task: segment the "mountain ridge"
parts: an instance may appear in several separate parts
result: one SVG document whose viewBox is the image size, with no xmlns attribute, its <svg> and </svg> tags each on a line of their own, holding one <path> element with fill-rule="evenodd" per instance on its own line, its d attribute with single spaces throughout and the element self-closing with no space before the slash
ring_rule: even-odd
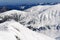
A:
<svg viewBox="0 0 60 40">
<path fill-rule="evenodd" d="M 60 36 L 60 30 L 59 32 L 60 28 L 60 4 L 56 4 L 58 5 L 46 6 L 48 5 L 44 6 L 39 6 L 41 5 L 33 7 L 24 11 L 14 10 L 9 11 L 1 13 L 0 16 L 0 21 L 4 20 L 2 21 L 6 22 L 4 21 L 9 21 L 13 19 L 14 20 L 20 23 L 26 27 L 30 28 L 31 30 L 36 31 L 36 27 L 37 28 L 37 32 L 45 34 L 51 37 L 55 38 Z M 1 23 L 2 23 L 2 22 L 1 21 Z M 35 29 L 34 30 L 34 28 L 35 28 Z"/>
</svg>

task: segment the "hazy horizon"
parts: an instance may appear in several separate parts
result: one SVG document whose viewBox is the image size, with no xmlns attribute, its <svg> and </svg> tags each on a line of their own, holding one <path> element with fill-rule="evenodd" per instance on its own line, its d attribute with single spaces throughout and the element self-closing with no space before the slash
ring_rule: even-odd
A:
<svg viewBox="0 0 60 40">
<path fill-rule="evenodd" d="M 46 2 L 51 3 L 60 2 L 60 0 L 0 0 L 0 5 L 17 5 L 28 4 L 28 5 L 32 4 L 43 3 L 48 3 Z"/>
</svg>

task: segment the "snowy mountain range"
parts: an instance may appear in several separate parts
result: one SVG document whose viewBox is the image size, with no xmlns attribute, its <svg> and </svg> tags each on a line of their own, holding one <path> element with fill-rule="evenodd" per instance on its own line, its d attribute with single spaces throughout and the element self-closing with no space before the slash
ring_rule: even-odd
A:
<svg viewBox="0 0 60 40">
<path fill-rule="evenodd" d="M 40 25 L 36 26 L 39 28 L 39 31 L 43 33 L 52 37 L 56 37 L 59 36 L 60 32 L 59 29 L 60 31 L 60 4 L 55 5 L 50 6 L 46 5 L 42 6 L 41 5 L 33 7 L 24 11 L 29 12 L 33 13 L 33 14 L 38 16 L 38 20 L 40 20 L 36 22 L 40 22 L 38 24 Z M 36 16 L 35 15 L 35 17 L 36 17 Z M 37 24 L 36 23 L 36 25 L 37 25 Z M 41 31 L 41 30 L 42 30 L 43 31 Z"/>
<path fill-rule="evenodd" d="M 43 3 L 31 4 L 30 5 L 28 4 L 16 5 L 17 4 L 13 5 L 0 5 L 0 13 L 4 12 L 15 9 L 15 10 L 19 10 L 23 11 L 30 8 L 38 5 L 43 5 L 41 6 L 46 5 L 55 5 L 60 3 L 58 2 L 52 2 L 50 3 L 46 2 L 48 3 L 43 2 Z"/>
<path fill-rule="evenodd" d="M 31 29 L 32 33 L 31 35 L 34 34 L 37 37 L 35 33 L 35 32 L 38 33 L 37 35 L 40 35 L 40 33 L 42 33 L 48 36 L 49 36 L 58 40 L 60 39 L 60 4 L 52 5 L 51 6 L 50 5 L 44 5 L 43 7 L 42 5 L 35 6 L 30 8 L 23 11 L 19 11 L 19 10 L 11 10 L 11 11 L 7 11 L 2 13 L 0 13 L 0 25 L 2 25 L 2 22 L 3 24 L 6 24 L 7 27 L 14 27 L 12 28 L 13 31 L 18 33 L 17 35 L 18 35 L 18 39 L 20 36 L 19 36 L 20 34 L 19 33 L 21 33 L 23 36 L 25 35 L 27 37 L 27 35 L 26 34 L 24 34 L 25 33 L 24 30 L 26 29 L 26 30 L 28 30 L 28 32 L 30 32 L 31 33 L 30 30 Z M 17 29 L 14 29 L 15 27 L 19 27 L 20 29 L 19 30 L 22 31 L 22 33 L 21 32 L 18 32 L 13 30 L 17 30 Z M 23 31 L 21 30 L 21 27 L 23 28 L 24 27 L 24 30 Z M 40 40 L 40 38 L 39 38 L 40 36 L 37 39 L 34 39 L 34 40 L 38 40 L 38 39 Z M 24 38 L 22 40 L 26 40 L 26 39 L 29 40 L 30 38 L 29 39 L 27 38 L 25 39 Z M 14 20 L 14 21 L 10 22 L 11 20 Z M 10 24 L 11 23 L 12 26 L 9 26 Z M 20 27 L 20 23 L 21 25 L 24 25 Z M 8 23 L 7 24 L 5 23 L 7 21 Z M 43 38 L 41 40 L 44 40 Z M 4 28 L 5 29 L 4 27 L 1 30 Z M 30 35 L 28 34 L 28 36 Z M 31 40 L 33 39 L 31 38 Z M 33 37 L 33 36 L 30 36 Z M 53 40 L 53 39 L 50 39 Z M 28 28 L 30 28 L 28 29 Z M 13 33 L 13 34 L 15 34 Z M 48 39 L 48 40 L 50 40 Z M 4 25 L 5 26 L 5 25 Z M 17 26 L 18 25 L 18 26 Z M 11 31 L 11 30 L 10 30 Z M 32 30 L 33 30 L 33 31 Z M 23 32 L 24 32 L 24 33 Z M 24 34 L 24 35 L 23 35 Z M 42 36 L 43 37 L 43 36 Z M 46 39 L 47 40 L 47 39 Z"/>
</svg>

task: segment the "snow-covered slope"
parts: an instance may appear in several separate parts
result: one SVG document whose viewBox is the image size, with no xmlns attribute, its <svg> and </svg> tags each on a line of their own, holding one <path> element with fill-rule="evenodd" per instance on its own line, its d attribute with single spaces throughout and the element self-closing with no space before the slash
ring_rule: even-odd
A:
<svg viewBox="0 0 60 40">
<path fill-rule="evenodd" d="M 60 24 L 60 4 L 56 4 L 58 5 L 51 5 L 53 6 L 48 5 L 42 6 L 41 5 L 30 8 L 24 11 L 29 12 L 34 16 L 38 18 L 40 24 L 38 25 L 40 26 L 49 25 Z"/>
<path fill-rule="evenodd" d="M 32 30 L 35 31 L 40 32 L 38 33 L 43 33 L 53 38 L 59 38 L 60 36 L 60 4 L 58 4 L 56 5 L 48 6 L 50 5 L 41 6 L 36 6 L 28 9 L 24 11 L 13 10 L 5 12 L 0 14 L 0 23 L 4 23 L 4 22 L 12 20 L 12 19 L 15 20 L 15 21 L 20 23 L 26 27 L 27 27 Z"/>
<path fill-rule="evenodd" d="M 27 14 L 27 12 L 20 11 L 16 10 L 10 10 L 12 11 L 8 11 L 0 14 L 0 21 L 3 22 L 1 21 L 6 21 L 12 19 L 16 20 L 17 21 L 22 20 Z M 21 18 L 20 19 L 20 17 L 21 17 Z"/>
<path fill-rule="evenodd" d="M 37 22 L 38 23 L 39 23 L 38 16 L 35 15 L 29 12 L 20 11 L 16 10 L 10 10 L 12 11 L 8 11 L 0 14 L 0 23 L 1 23 L 8 20 L 13 19 L 19 22 L 24 25 L 30 26 L 31 25 L 34 27 L 38 26 Z M 35 16 L 36 16 L 36 17 L 35 18 Z M 37 24 L 37 25 L 36 26 L 36 24 Z"/>
<path fill-rule="evenodd" d="M 29 12 L 30 12 L 35 15 L 37 15 L 34 17 L 38 16 L 38 21 L 39 19 L 38 23 L 39 21 L 38 26 L 38 30 L 42 33 L 43 33 L 52 37 L 60 37 L 60 4 L 56 4 L 58 5 L 51 5 L 53 6 L 48 5 L 42 6 L 41 5 L 30 8 L 24 11 Z M 37 24 L 36 23 L 36 25 L 37 25 Z"/>
<path fill-rule="evenodd" d="M 0 24 L 0 27 L 3 29 L 7 28 L 6 32 L 5 30 L 4 31 L 2 30 L 0 31 L 0 40 L 55 40 L 54 38 L 51 38 L 43 34 L 35 32 L 27 28 L 20 24 L 19 22 L 16 22 L 17 21 L 11 20 L 11 21 L 6 21 L 6 22 Z M 5 27 L 5 28 L 2 28 L 2 27 Z M 3 32 L 2 32 L 3 31 Z M 17 38 L 16 38 L 17 37 Z"/>
</svg>

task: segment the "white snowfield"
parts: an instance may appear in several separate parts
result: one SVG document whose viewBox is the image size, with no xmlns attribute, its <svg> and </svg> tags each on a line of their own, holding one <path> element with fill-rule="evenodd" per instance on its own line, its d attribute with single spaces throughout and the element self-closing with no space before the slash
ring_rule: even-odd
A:
<svg viewBox="0 0 60 40">
<path fill-rule="evenodd" d="M 42 6 L 41 5 L 30 8 L 24 11 L 13 10 L 5 12 L 0 14 L 1 17 L 0 20 L 2 20 L 2 18 L 10 16 L 9 17 L 11 17 L 13 19 L 17 17 L 17 21 L 22 22 L 24 25 L 28 25 L 30 26 L 31 24 L 32 27 L 39 28 L 41 26 L 49 25 L 53 25 L 57 24 L 55 25 L 60 24 L 60 4 L 56 4 L 58 5 L 56 5 L 48 6 L 50 5 Z M 29 24 L 27 23 L 29 22 L 31 23 Z M 29 21 L 33 21 L 31 22 Z M 14 15 L 15 15 L 15 16 L 14 17 Z M 8 18 L 8 19 L 9 19 L 10 18 Z M 25 23 L 23 23 L 23 22 L 24 22 Z M 44 23 L 44 24 L 43 25 L 43 23 Z"/>
<path fill-rule="evenodd" d="M 21 24 L 13 20 L 12 21 L 6 21 L 6 22 L 0 24 L 0 26 L 6 26 L 6 27 L 9 27 L 7 28 L 8 30 L 5 31 L 0 31 L 0 40 L 17 40 L 17 38 L 15 38 L 15 36 L 18 36 L 19 39 L 21 40 L 55 40 L 54 38 L 51 38 L 43 34 L 35 32 L 27 28 L 25 26 L 21 25 Z M 18 29 L 18 30 L 15 29 Z M 6 25 L 7 25 L 7 26 Z M 18 31 L 19 30 L 19 31 Z"/>
<path fill-rule="evenodd" d="M 39 26 L 49 25 L 60 24 L 60 4 L 56 4 L 58 5 L 51 5 L 53 6 L 48 5 L 42 6 L 41 5 L 30 8 L 24 11 L 29 12 L 30 12 L 34 14 L 38 14 L 37 15 L 39 19 L 39 23 L 40 21 Z"/>
<path fill-rule="evenodd" d="M 15 34 L 13 34 L 10 32 L 0 31 L 0 40 L 17 40 L 14 35 Z"/>
<path fill-rule="evenodd" d="M 11 11 L 3 12 L 3 13 L 0 13 L 0 30 L 3 30 L 3 32 L 1 32 L 1 35 L 5 34 L 4 35 L 7 35 L 8 36 L 9 35 L 10 39 L 12 39 L 13 40 L 14 39 L 15 40 L 15 39 L 18 40 L 14 37 L 14 35 L 19 39 L 19 38 L 23 40 L 55 40 L 54 38 L 56 38 L 56 37 L 60 37 L 60 27 L 59 28 L 56 28 L 57 25 L 59 25 L 60 26 L 60 4 L 57 4 L 57 5 L 52 5 L 52 6 L 46 5 L 46 6 L 41 6 L 39 5 L 39 6 L 35 6 L 35 7 L 33 7 L 26 10 L 25 11 L 19 11 L 19 10 L 11 10 Z M 46 30 L 38 31 L 38 32 L 35 32 L 27 28 L 29 26 L 33 27 L 34 28 L 46 27 Z M 52 29 L 48 29 L 46 26 L 47 25 Z M 6 25 L 8 27 L 8 29 L 6 29 Z M 11 21 L 11 20 L 15 20 L 15 21 Z M 41 34 L 41 33 L 44 33 L 44 34 Z M 58 29 L 57 31 L 56 29 Z M 9 34 L 11 34 L 10 36 Z M 11 36 L 13 37 L 11 38 Z M 49 38 L 48 36 L 50 36 Z M 51 39 L 50 37 L 52 37 Z M 46 35 L 43 35 L 46 34 Z M 48 35 L 48 36 L 45 36 Z M 2 37 L 5 38 L 2 36 Z M 5 39 L 8 40 L 8 39 Z M 25 25 L 23 26 L 23 25 Z M 7 30 L 9 30 L 7 31 Z M 5 31 L 4 30 L 5 30 Z M 6 31 L 6 32 L 5 31 Z M 5 32 L 5 33 L 4 33 Z M 38 32 L 39 32 L 39 33 Z M 6 37 L 7 38 L 7 37 Z"/>
<path fill-rule="evenodd" d="M 42 27 L 46 27 L 48 25 L 51 29 L 50 30 L 46 28 L 48 30 L 44 30 L 40 31 L 40 32 L 45 34 L 53 38 L 60 37 L 60 4 L 55 5 L 49 6 L 50 5 L 41 6 L 41 5 L 30 8 L 24 11 L 26 12 L 30 12 L 34 14 L 35 15 L 37 15 L 38 19 L 40 20 L 38 20 L 36 25 L 38 25 L 38 26 L 38 28 Z M 58 26 L 56 25 L 59 25 L 59 28 L 57 29 Z M 37 26 L 35 26 L 33 27 L 37 27 Z M 58 40 L 60 40 L 59 38 Z M 58 31 L 58 29 L 59 29 L 59 30 Z M 35 16 L 35 17 L 36 17 L 36 16 Z"/>
</svg>

